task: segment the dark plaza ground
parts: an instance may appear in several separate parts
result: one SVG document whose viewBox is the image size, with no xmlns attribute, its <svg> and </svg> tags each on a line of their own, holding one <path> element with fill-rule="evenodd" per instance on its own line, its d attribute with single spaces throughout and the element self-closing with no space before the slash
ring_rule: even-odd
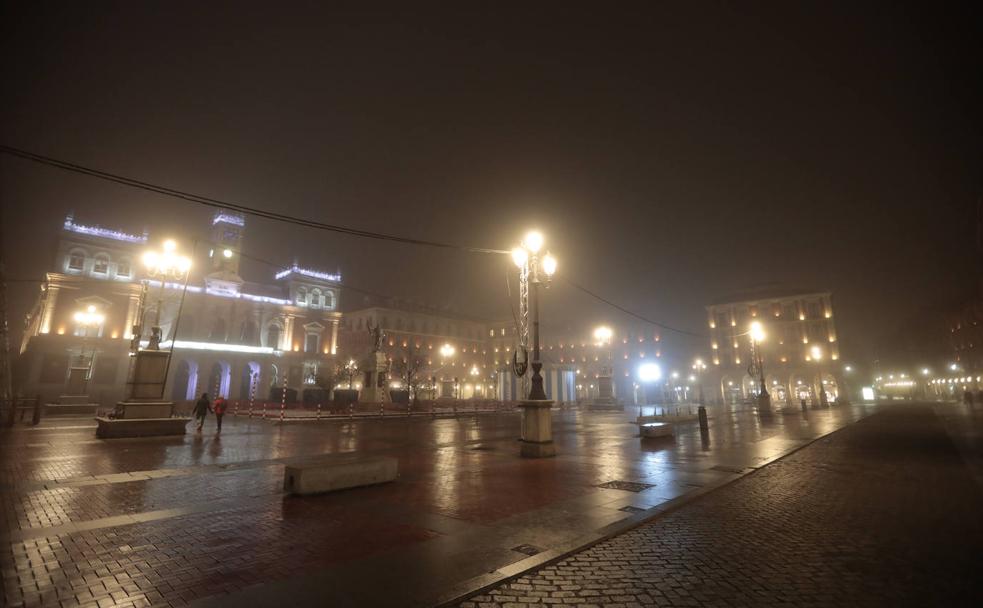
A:
<svg viewBox="0 0 983 608">
<path fill-rule="evenodd" d="M 703 441 L 696 423 L 680 424 L 674 441 L 640 440 L 633 420 L 639 410 L 605 413 L 573 409 L 553 411 L 558 457 L 538 460 L 518 459 L 519 416 L 514 414 L 277 424 L 243 418 L 231 419 L 219 438 L 211 418 L 204 434 L 175 439 L 96 440 L 90 418 L 46 419 L 38 428 L 22 425 L 2 432 L 0 560 L 5 605 L 343 605 L 425 606 L 454 600 L 501 605 L 531 603 L 713 605 L 883 603 L 910 587 L 924 600 L 960 600 L 979 587 L 958 577 L 979 566 L 980 526 L 980 414 L 954 404 L 905 404 L 844 406 L 761 418 L 754 412 L 711 410 L 709 441 Z M 283 464 L 316 454 L 353 451 L 398 457 L 401 477 L 394 483 L 302 498 L 282 494 Z M 613 481 L 636 482 L 639 486 L 598 487 Z M 923 584 L 935 572 L 941 573 L 936 588 Z M 600 541 L 592 549 L 566 556 L 580 546 Z"/>
</svg>

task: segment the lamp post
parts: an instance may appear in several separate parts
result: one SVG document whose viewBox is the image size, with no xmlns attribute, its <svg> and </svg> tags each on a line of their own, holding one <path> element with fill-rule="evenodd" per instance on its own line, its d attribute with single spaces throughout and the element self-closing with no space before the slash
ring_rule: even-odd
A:
<svg viewBox="0 0 983 608">
<path fill-rule="evenodd" d="M 702 374 L 706 369 L 706 365 L 701 358 L 697 358 L 691 368 L 695 371 L 696 379 L 698 386 L 698 395 L 699 405 L 704 407 L 705 403 L 702 381 Z"/>
<path fill-rule="evenodd" d="M 528 400 L 546 401 L 547 397 L 544 390 L 541 372 L 539 324 L 539 311 L 538 292 L 540 284 L 550 281 L 557 268 L 557 261 L 550 253 L 540 256 L 544 241 L 543 235 L 537 231 L 530 231 L 525 237 L 522 245 L 513 249 L 512 254 L 513 262 L 520 268 L 520 282 L 528 285 L 527 289 L 520 289 L 520 309 L 527 310 L 531 319 L 533 347 L 533 353 L 531 365 L 533 372 Z M 523 294 L 527 294 L 528 302 L 521 302 Z M 525 349 L 526 344 L 520 344 Z"/>
<path fill-rule="evenodd" d="M 750 326 L 749 335 L 751 343 L 751 364 L 748 370 L 750 375 L 753 377 L 757 374 L 759 382 L 759 392 L 758 397 L 759 409 L 770 411 L 771 401 L 767 389 L 763 367 L 763 355 L 761 345 L 765 338 L 765 333 L 762 324 L 758 321 L 753 321 Z"/>
<path fill-rule="evenodd" d="M 550 280 L 557 267 L 557 260 L 548 253 L 540 255 L 544 242 L 543 235 L 537 231 L 527 233 L 521 246 L 512 249 L 512 260 L 519 269 L 520 287 L 520 312 L 519 343 L 513 359 L 513 369 L 520 378 L 526 373 L 525 362 L 528 351 L 528 339 L 531 319 L 533 350 L 531 365 L 533 372 L 528 400 L 520 401 L 522 416 L 520 442 L 520 456 L 534 458 L 555 456 L 555 446 L 552 439 L 551 403 L 545 394 L 541 372 L 538 291 L 541 283 Z M 519 361 L 520 350 L 524 359 Z"/>
<path fill-rule="evenodd" d="M 821 362 L 823 355 L 823 351 L 821 347 L 817 345 L 813 345 L 810 350 L 811 357 L 816 362 L 817 366 L 819 380 L 818 383 L 818 390 L 820 402 L 820 406 L 825 408 L 829 406 L 824 384 Z"/>
<path fill-rule="evenodd" d="M 168 279 L 178 281 L 187 276 L 191 266 L 191 259 L 176 253 L 176 244 L 174 240 L 168 239 L 163 243 L 162 252 L 150 250 L 143 254 L 142 260 L 149 276 L 156 279 L 160 282 L 154 325 L 152 328 L 148 346 L 148 350 L 159 350 L 161 338 L 161 310 L 163 302 L 165 283 Z"/>
</svg>

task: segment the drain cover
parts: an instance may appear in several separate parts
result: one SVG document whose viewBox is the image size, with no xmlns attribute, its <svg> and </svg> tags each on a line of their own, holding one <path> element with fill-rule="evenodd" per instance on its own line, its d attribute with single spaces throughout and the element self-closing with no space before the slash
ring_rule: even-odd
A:
<svg viewBox="0 0 983 608">
<path fill-rule="evenodd" d="M 645 511 L 645 509 L 637 507 L 631 505 L 627 505 L 617 510 L 630 513 L 637 513 Z"/>
<path fill-rule="evenodd" d="M 542 552 L 542 549 L 528 544 L 523 544 L 512 548 L 511 550 L 530 556 L 532 556 Z"/>
<path fill-rule="evenodd" d="M 743 472 L 745 468 L 732 466 L 724 465 L 717 465 L 710 468 L 713 470 L 738 474 Z"/>
<path fill-rule="evenodd" d="M 654 487 L 654 484 L 648 484 L 637 482 L 618 480 L 616 480 L 597 485 L 596 487 L 608 489 L 615 489 L 636 492 L 640 492 L 649 488 Z"/>
</svg>

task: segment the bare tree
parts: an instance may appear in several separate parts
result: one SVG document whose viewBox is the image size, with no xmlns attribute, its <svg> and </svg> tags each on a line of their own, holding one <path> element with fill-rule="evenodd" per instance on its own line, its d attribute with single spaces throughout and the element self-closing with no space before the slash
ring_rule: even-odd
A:
<svg viewBox="0 0 983 608">
<path fill-rule="evenodd" d="M 401 360 L 397 359 L 393 361 L 393 371 L 398 374 L 403 384 L 410 393 L 414 404 L 418 403 L 418 389 L 423 380 L 420 374 L 425 365 L 425 359 L 420 353 L 419 347 L 411 339 L 406 341 L 406 346 L 403 350 L 404 355 Z"/>
</svg>

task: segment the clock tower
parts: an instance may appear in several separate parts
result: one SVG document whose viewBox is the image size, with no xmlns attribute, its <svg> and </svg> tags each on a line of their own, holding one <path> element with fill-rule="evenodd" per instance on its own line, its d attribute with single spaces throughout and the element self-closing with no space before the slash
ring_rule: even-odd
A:
<svg viewBox="0 0 983 608">
<path fill-rule="evenodd" d="M 213 215 L 211 234 L 211 248 L 209 255 L 213 272 L 223 271 L 238 275 L 239 269 L 240 253 L 245 221 L 242 214 L 225 210 L 220 210 Z"/>
</svg>

